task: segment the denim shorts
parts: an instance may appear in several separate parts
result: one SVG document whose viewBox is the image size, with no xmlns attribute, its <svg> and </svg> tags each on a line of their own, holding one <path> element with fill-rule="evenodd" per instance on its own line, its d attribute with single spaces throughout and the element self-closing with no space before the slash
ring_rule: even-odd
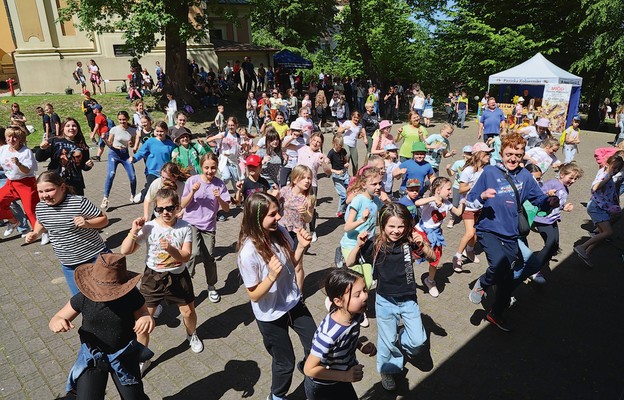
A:
<svg viewBox="0 0 624 400">
<path fill-rule="evenodd" d="M 600 208 L 592 201 L 590 201 L 587 206 L 587 212 L 591 218 L 593 223 L 596 224 L 610 220 L 610 215 L 607 211 Z"/>
</svg>

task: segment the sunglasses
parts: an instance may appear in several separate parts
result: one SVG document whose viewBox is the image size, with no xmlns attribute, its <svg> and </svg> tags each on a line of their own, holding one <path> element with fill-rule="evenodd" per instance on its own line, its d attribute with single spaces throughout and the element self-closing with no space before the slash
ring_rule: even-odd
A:
<svg viewBox="0 0 624 400">
<path fill-rule="evenodd" d="M 154 211 L 160 214 L 161 213 L 165 211 L 169 212 L 170 213 L 176 210 L 177 206 L 173 205 L 169 206 L 163 207 L 156 207 L 155 206 Z"/>
</svg>

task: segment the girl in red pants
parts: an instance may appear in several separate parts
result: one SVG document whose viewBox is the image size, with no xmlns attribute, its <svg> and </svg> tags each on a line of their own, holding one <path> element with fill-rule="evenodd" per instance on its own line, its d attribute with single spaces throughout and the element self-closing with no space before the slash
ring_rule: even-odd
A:
<svg viewBox="0 0 624 400">
<path fill-rule="evenodd" d="M 6 144 L 0 147 L 0 166 L 5 172 L 7 178 L 7 182 L 0 190 L 0 219 L 6 219 L 15 228 L 19 223 L 13 216 L 9 207 L 12 202 L 16 200 L 21 200 L 23 208 L 32 227 L 34 227 L 36 222 L 35 207 L 39 200 L 37 193 L 35 173 L 37 170 L 37 163 L 34 155 L 26 145 L 26 132 L 23 127 L 15 126 L 8 126 L 5 132 Z"/>
</svg>

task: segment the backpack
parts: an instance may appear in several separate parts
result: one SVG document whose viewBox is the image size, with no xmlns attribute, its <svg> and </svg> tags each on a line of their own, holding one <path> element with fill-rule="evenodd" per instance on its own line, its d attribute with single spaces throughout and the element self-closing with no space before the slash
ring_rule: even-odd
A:
<svg viewBox="0 0 624 400">
<path fill-rule="evenodd" d="M 107 116 L 106 119 L 107 124 L 109 131 L 116 125 L 114 121 Z"/>
</svg>

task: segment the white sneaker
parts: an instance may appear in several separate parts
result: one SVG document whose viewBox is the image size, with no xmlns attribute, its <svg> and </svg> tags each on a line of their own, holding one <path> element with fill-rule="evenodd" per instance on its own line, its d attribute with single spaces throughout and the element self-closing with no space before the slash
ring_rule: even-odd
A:
<svg viewBox="0 0 624 400">
<path fill-rule="evenodd" d="M 6 237 L 10 236 L 15 230 L 19 225 L 19 222 L 17 222 L 14 224 L 9 223 L 7 227 L 4 232 L 3 236 Z"/>
<path fill-rule="evenodd" d="M 364 317 L 361 323 L 360 322 L 360 326 L 364 328 L 369 327 L 370 323 L 365 313 L 364 312 L 363 317 Z"/>
<path fill-rule="evenodd" d="M 465 250 L 464 251 L 462 254 L 464 256 L 469 260 L 474 263 L 480 263 L 480 260 L 473 251 L 469 252 Z"/>
<path fill-rule="evenodd" d="M 135 204 L 140 203 L 141 203 L 141 192 L 140 192 L 133 197 L 131 197 L 131 202 Z"/>
<path fill-rule="evenodd" d="M 463 272 L 463 268 L 462 266 L 463 262 L 461 258 L 456 255 L 454 255 L 452 260 L 453 270 L 458 273 L 459 273 Z"/>
<path fill-rule="evenodd" d="M 41 245 L 46 245 L 50 243 L 50 241 L 48 233 L 43 233 L 41 237 Z"/>
<path fill-rule="evenodd" d="M 218 303 L 220 300 L 220 296 L 218 292 L 216 290 L 214 286 L 209 286 L 208 289 L 208 299 L 213 303 Z"/>
<path fill-rule="evenodd" d="M 104 197 L 100 206 L 100 208 L 104 211 L 106 211 L 108 208 L 109 203 L 108 198 Z"/>
<path fill-rule="evenodd" d="M 316 232 L 313 232 L 312 234 L 312 238 L 311 240 L 312 242 L 316 242 L 318 240 Z"/>
<path fill-rule="evenodd" d="M 202 343 L 201 339 L 199 339 L 196 333 L 191 334 L 193 335 L 187 336 L 187 340 L 188 340 L 192 351 L 195 353 L 199 353 L 203 351 L 204 347 L 203 343 Z"/>
<path fill-rule="evenodd" d="M 429 294 L 433 297 L 436 298 L 439 296 L 439 292 L 436 286 L 435 281 L 430 281 L 429 278 L 425 278 L 424 281 L 424 282 L 428 289 Z"/>
<path fill-rule="evenodd" d="M 140 368 L 140 372 L 141 376 L 144 376 L 146 370 L 148 370 L 151 364 L 151 360 L 147 360 L 143 362 L 140 362 L 139 364 Z"/>
<path fill-rule="evenodd" d="M 162 313 L 163 312 L 163 308 L 161 304 L 158 304 L 154 312 L 153 318 L 155 319 L 159 318 L 159 317 Z"/>
</svg>

